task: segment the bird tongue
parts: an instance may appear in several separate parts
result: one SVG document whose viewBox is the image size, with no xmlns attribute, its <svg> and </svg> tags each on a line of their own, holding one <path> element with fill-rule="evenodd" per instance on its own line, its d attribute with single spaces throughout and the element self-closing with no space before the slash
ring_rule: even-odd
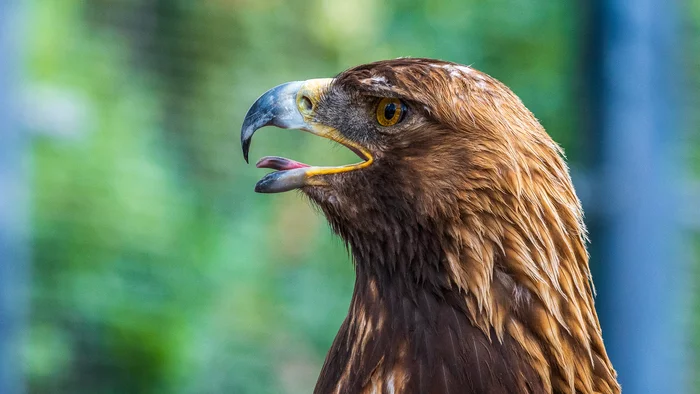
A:
<svg viewBox="0 0 700 394">
<path fill-rule="evenodd" d="M 294 169 L 301 168 L 310 167 L 309 165 L 302 163 L 289 159 L 281 157 L 273 156 L 262 157 L 257 163 L 256 166 L 258 168 L 268 168 L 277 170 L 281 171 Z"/>
</svg>

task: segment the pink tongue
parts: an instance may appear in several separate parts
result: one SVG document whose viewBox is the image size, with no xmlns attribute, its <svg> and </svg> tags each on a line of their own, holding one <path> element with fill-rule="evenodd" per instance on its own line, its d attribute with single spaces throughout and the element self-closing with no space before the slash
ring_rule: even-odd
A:
<svg viewBox="0 0 700 394">
<path fill-rule="evenodd" d="M 281 157 L 273 156 L 262 157 L 257 163 L 256 166 L 258 168 L 268 168 L 282 171 L 300 168 L 310 167 L 309 165 L 292 160 Z"/>
</svg>

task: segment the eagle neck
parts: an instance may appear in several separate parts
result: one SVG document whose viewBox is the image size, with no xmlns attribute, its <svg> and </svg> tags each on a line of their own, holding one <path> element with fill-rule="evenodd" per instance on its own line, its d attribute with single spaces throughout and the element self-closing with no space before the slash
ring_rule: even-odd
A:
<svg viewBox="0 0 700 394">
<path fill-rule="evenodd" d="M 378 218 L 371 234 L 356 232 L 349 232 L 343 235 L 349 245 L 355 266 L 357 283 L 374 283 L 381 288 L 389 288 L 413 297 L 416 292 L 423 288 L 439 293 L 449 290 L 449 274 L 444 270 L 449 248 L 448 242 L 440 237 L 444 232 L 440 225 L 426 221 L 412 221 L 399 224 L 389 220 Z"/>
</svg>

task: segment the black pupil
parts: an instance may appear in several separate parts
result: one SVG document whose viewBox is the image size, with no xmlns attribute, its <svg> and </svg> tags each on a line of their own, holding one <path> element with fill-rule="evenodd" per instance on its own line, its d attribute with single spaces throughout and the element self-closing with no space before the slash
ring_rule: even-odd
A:
<svg viewBox="0 0 700 394">
<path fill-rule="evenodd" d="M 390 103 L 386 105 L 384 115 L 387 120 L 389 120 L 393 119 L 396 113 L 396 104 L 394 103 Z"/>
</svg>

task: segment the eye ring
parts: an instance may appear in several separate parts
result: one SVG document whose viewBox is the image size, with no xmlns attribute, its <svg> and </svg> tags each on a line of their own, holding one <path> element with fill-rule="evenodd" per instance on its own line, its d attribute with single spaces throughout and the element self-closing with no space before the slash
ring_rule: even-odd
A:
<svg viewBox="0 0 700 394">
<path fill-rule="evenodd" d="M 376 109 L 376 117 L 379 124 L 385 127 L 396 125 L 403 120 L 407 111 L 406 105 L 398 98 L 382 98 L 379 102 Z"/>
</svg>

